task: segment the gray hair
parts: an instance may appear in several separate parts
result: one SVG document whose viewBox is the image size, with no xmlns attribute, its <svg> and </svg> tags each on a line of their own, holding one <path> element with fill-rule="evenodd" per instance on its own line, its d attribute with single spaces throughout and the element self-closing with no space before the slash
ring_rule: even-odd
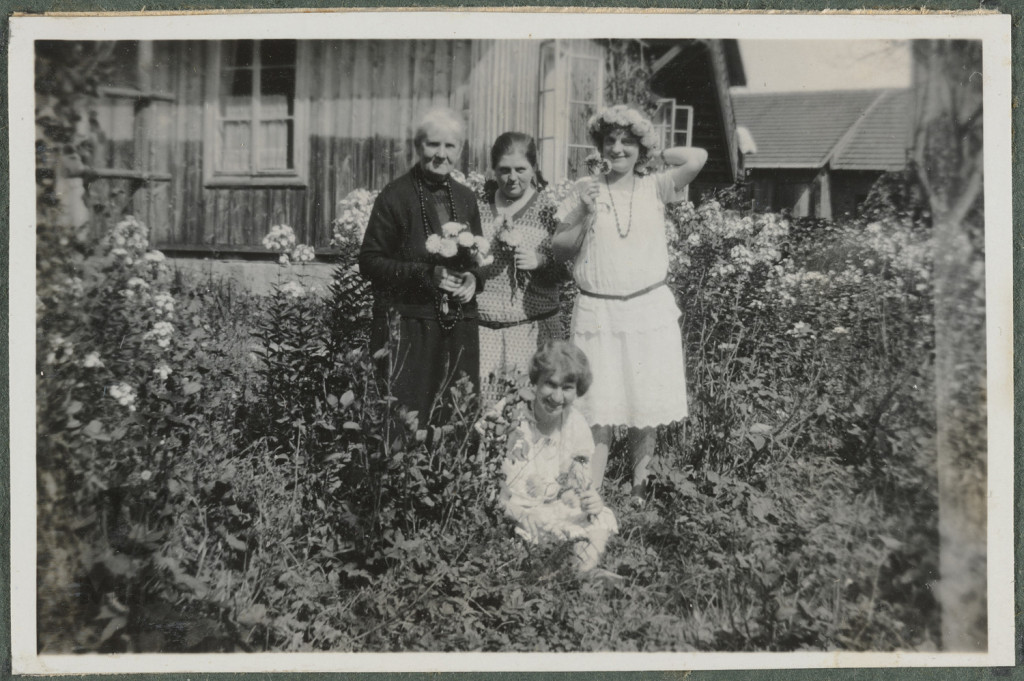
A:
<svg viewBox="0 0 1024 681">
<path fill-rule="evenodd" d="M 466 124 L 462 116 L 451 108 L 443 107 L 438 107 L 430 110 L 420 119 L 414 134 L 414 146 L 418 148 L 430 129 L 437 129 L 455 133 L 462 144 L 466 140 Z"/>
</svg>

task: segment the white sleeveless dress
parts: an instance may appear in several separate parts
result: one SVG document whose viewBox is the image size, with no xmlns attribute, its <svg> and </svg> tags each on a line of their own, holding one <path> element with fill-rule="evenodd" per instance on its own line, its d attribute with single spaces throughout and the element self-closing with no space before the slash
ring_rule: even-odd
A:
<svg viewBox="0 0 1024 681">
<path fill-rule="evenodd" d="M 688 415 L 683 345 L 679 321 L 681 314 L 670 288 L 663 285 L 628 300 L 597 298 L 580 293 L 575 302 L 570 335 L 574 343 L 587 354 L 595 378 L 590 389 L 577 403 L 590 425 L 622 425 L 646 428 L 678 421 Z M 623 297 L 665 281 L 669 261 L 666 232 L 665 204 L 673 199 L 675 191 L 671 177 L 666 173 L 637 177 L 632 196 L 629 182 L 611 189 L 601 180 L 592 226 L 587 230 L 572 270 L 580 290 Z M 577 192 L 571 192 L 555 214 L 558 221 L 571 223 L 586 219 L 586 210 Z"/>
</svg>

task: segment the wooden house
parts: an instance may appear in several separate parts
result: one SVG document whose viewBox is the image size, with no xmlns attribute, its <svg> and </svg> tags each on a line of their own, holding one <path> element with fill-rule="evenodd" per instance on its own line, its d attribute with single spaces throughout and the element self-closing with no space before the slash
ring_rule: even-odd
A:
<svg viewBox="0 0 1024 681">
<path fill-rule="evenodd" d="M 469 128 L 462 170 L 487 170 L 489 146 L 502 131 L 522 130 L 538 138 L 541 169 L 550 181 L 576 176 L 591 148 L 585 130 L 587 118 L 605 104 L 611 40 L 276 40 L 247 40 L 126 42 L 118 45 L 118 68 L 105 82 L 90 120 L 98 135 L 89 199 L 102 202 L 118 192 L 129 198 L 131 211 L 150 225 L 152 242 L 172 255 L 262 253 L 261 239 L 272 224 L 291 224 L 301 242 L 327 247 L 338 201 L 355 188 L 378 189 L 416 162 L 412 139 L 417 118 L 430 107 L 444 104 L 464 113 Z M 654 90 L 662 100 L 656 118 L 667 143 L 702 145 L 712 154 L 702 181 L 709 185 L 729 185 L 741 176 L 743 159 L 737 155 L 729 86 L 742 84 L 743 72 L 734 41 L 658 40 L 629 43 L 652 66 Z"/>
<path fill-rule="evenodd" d="M 750 132 L 757 151 L 746 155 L 745 164 L 755 210 L 767 211 L 790 210 L 794 216 L 831 219 L 836 216 L 855 213 L 858 204 L 866 198 L 872 185 L 883 172 L 905 170 L 911 142 L 912 92 L 904 89 L 764 93 L 732 93 L 737 123 Z"/>
</svg>

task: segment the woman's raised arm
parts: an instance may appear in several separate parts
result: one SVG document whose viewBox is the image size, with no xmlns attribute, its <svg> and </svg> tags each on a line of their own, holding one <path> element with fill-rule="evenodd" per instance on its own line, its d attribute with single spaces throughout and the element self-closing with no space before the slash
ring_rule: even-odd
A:
<svg viewBox="0 0 1024 681">
<path fill-rule="evenodd" d="M 667 166 L 666 171 L 671 175 L 676 189 L 680 190 L 692 182 L 704 166 L 708 157 L 707 151 L 697 147 L 674 147 L 662 150 L 660 157 Z"/>
</svg>

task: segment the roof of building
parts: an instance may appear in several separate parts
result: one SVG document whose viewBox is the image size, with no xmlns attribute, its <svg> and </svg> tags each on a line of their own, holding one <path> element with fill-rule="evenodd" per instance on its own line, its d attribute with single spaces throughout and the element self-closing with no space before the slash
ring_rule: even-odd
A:
<svg viewBox="0 0 1024 681">
<path fill-rule="evenodd" d="M 732 93 L 737 124 L 746 127 L 752 135 L 757 151 L 745 157 L 746 168 L 819 168 L 829 163 L 833 169 L 856 170 L 897 170 L 905 168 L 913 103 L 911 90 L 874 89 L 770 93 Z"/>
</svg>

